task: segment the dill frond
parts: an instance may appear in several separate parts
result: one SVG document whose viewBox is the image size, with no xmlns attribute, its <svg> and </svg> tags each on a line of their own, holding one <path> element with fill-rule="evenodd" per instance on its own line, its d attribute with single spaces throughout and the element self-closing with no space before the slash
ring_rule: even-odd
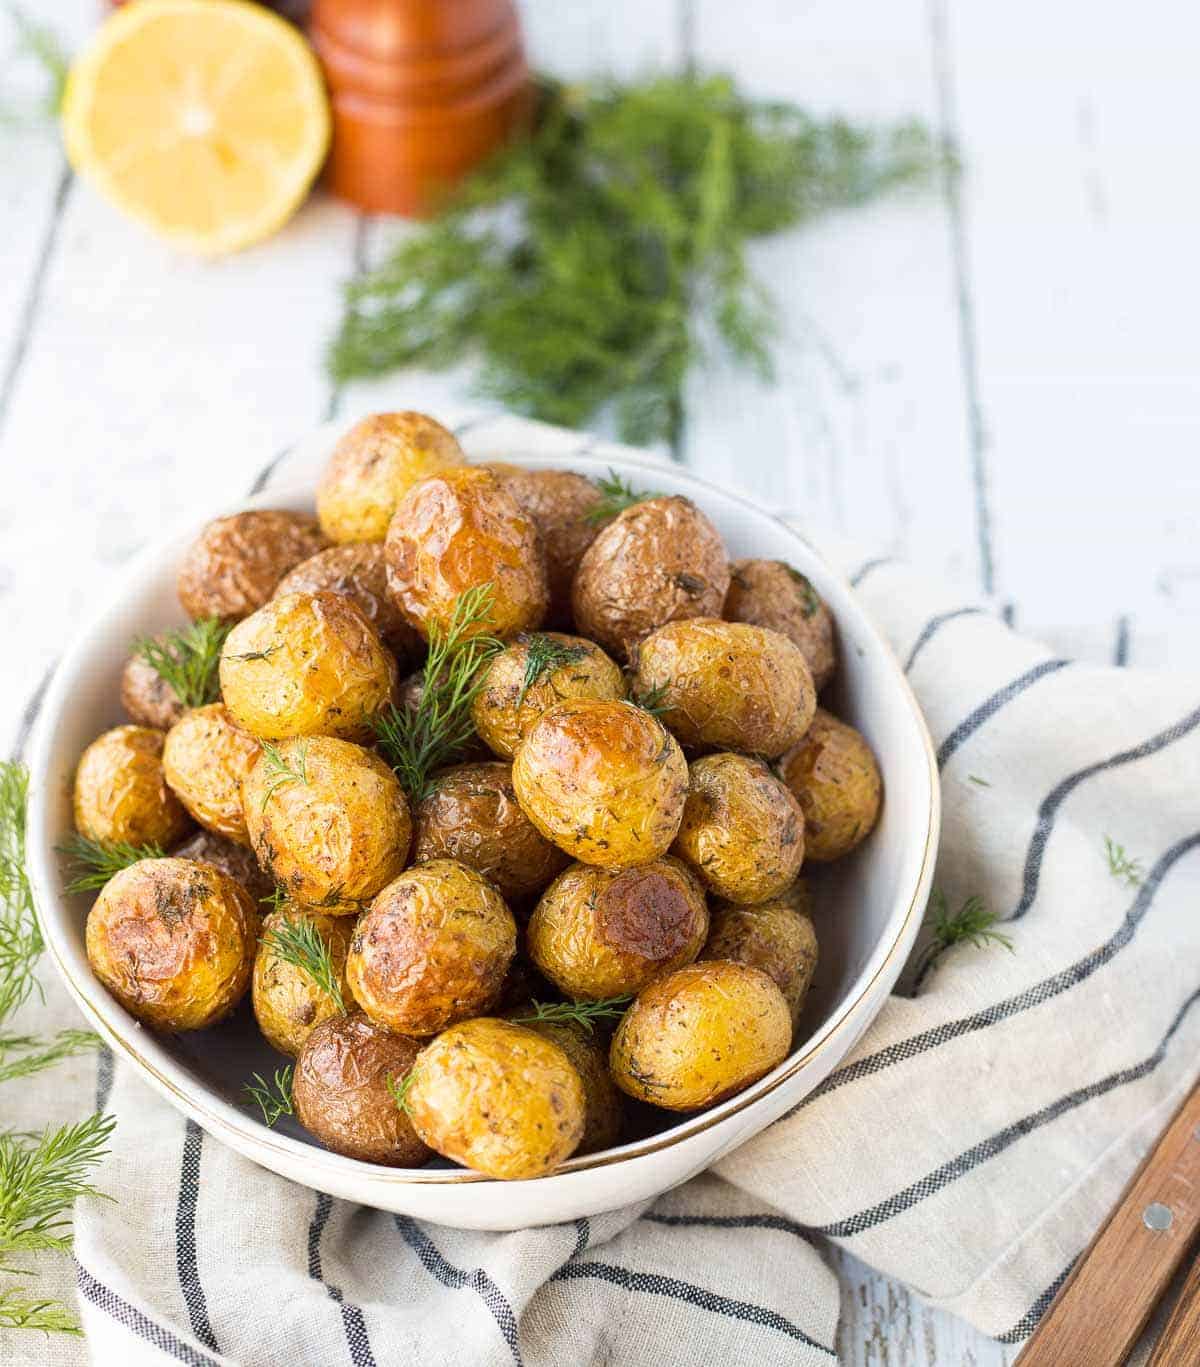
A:
<svg viewBox="0 0 1200 1367">
<path fill-rule="evenodd" d="M 308 785 L 307 764 L 307 742 L 301 739 L 295 747 L 294 756 L 294 767 L 283 757 L 278 747 L 270 742 L 262 740 L 261 745 L 263 757 L 270 779 L 261 804 L 263 810 L 279 788 L 289 783 L 296 782 Z"/>
<path fill-rule="evenodd" d="M 68 1307 L 60 1302 L 28 1298 L 23 1287 L 12 1287 L 0 1290 L 0 1329 L 27 1329 L 68 1334 L 78 1336 L 83 1332 Z"/>
<path fill-rule="evenodd" d="M 128 843 L 93 840 L 76 833 L 67 841 L 55 847 L 56 851 L 64 856 L 76 871 L 76 876 L 66 885 L 66 891 L 70 894 L 101 889 L 116 873 L 144 859 L 165 857 L 163 849 L 153 842 L 139 847 Z"/>
<path fill-rule="evenodd" d="M 633 998 L 631 993 L 593 1001 L 580 1001 L 545 1003 L 535 1001 L 531 1003 L 533 1009 L 528 1015 L 510 1017 L 515 1023 L 528 1024 L 541 1022 L 571 1024 L 578 1024 L 591 1034 L 596 1021 L 620 1020 Z"/>
<path fill-rule="evenodd" d="M 302 916 L 294 918 L 289 917 L 271 928 L 259 940 L 275 957 L 305 973 L 319 990 L 332 999 L 340 1013 L 345 1014 L 346 1006 L 329 945 L 321 935 L 317 925 L 309 918 Z"/>
<path fill-rule="evenodd" d="M 30 1076 L 65 1059 L 97 1049 L 102 1042 L 94 1032 L 78 1029 L 63 1029 L 49 1040 L 28 1036 L 0 1035 L 0 1082 Z"/>
<path fill-rule="evenodd" d="M 389 1074 L 385 1080 L 386 1085 L 393 1098 L 398 1109 L 409 1115 L 408 1095 L 413 1079 L 413 1071 L 411 1068 L 399 1081 Z"/>
<path fill-rule="evenodd" d="M 1125 847 L 1106 835 L 1104 838 L 1105 850 L 1109 871 L 1113 877 L 1123 882 L 1130 887 L 1137 887 L 1142 883 L 1144 876 L 1144 869 L 1141 861 L 1128 855 Z"/>
<path fill-rule="evenodd" d="M 26 871 L 26 824 L 29 775 L 21 764 L 0 760 L 0 1024 L 39 989 L 33 970 L 45 946 L 37 922 L 32 891 Z"/>
<path fill-rule="evenodd" d="M 587 655 L 586 646 L 566 644 L 542 633 L 534 633 L 523 639 L 527 650 L 526 664 L 522 685 L 516 704 L 517 708 L 522 705 L 529 691 L 542 678 L 554 672 L 564 665 L 576 662 Z"/>
<path fill-rule="evenodd" d="M 292 1086 L 293 1066 L 289 1064 L 276 1071 L 270 1083 L 256 1072 L 251 1081 L 242 1088 L 259 1107 L 267 1126 L 271 1127 L 284 1115 L 293 1115 Z"/>
<path fill-rule="evenodd" d="M 950 913 L 943 891 L 935 888 L 931 894 L 930 905 L 933 910 L 932 938 L 918 958 L 913 987 L 918 989 L 932 967 L 945 951 L 958 943 L 968 943 L 977 948 L 993 945 L 1001 945 L 1013 953 L 1014 947 L 1010 936 L 994 927 L 1001 922 L 996 914 L 987 909 L 981 897 L 974 895 L 967 898 L 957 912 Z"/>
<path fill-rule="evenodd" d="M 630 701 L 643 710 L 657 718 L 670 709 L 670 705 L 666 700 L 669 683 L 661 683 L 640 692 L 631 692 Z"/>
<path fill-rule="evenodd" d="M 664 496 L 656 491 L 638 492 L 625 480 L 610 468 L 608 476 L 594 481 L 603 497 L 586 511 L 585 520 L 594 524 L 606 521 L 637 503 Z"/>
<path fill-rule="evenodd" d="M 162 677 L 184 707 L 193 708 L 215 702 L 219 696 L 219 665 L 222 647 L 231 627 L 213 618 L 205 618 L 193 622 L 182 628 L 165 632 L 156 637 L 141 637 L 134 642 L 133 651 Z"/>
</svg>

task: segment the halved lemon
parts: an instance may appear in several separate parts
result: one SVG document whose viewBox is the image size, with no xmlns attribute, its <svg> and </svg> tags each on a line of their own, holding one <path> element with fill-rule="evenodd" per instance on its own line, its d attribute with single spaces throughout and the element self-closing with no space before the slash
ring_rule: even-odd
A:
<svg viewBox="0 0 1200 1367">
<path fill-rule="evenodd" d="M 208 256 L 237 250 L 272 234 L 295 212 L 321 167 L 330 137 L 329 107 L 318 63 L 301 35 L 276 14 L 243 0 L 134 0 L 110 16 L 69 72 L 62 113 L 66 152 L 74 168 L 121 209 L 185 249 Z"/>
</svg>

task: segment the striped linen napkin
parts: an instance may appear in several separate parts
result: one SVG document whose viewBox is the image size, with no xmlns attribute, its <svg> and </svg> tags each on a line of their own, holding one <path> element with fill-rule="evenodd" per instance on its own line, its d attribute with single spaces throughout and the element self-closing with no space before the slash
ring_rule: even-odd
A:
<svg viewBox="0 0 1200 1367">
<path fill-rule="evenodd" d="M 75 1272 L 86 1343 L 4 1340 L 5 1361 L 236 1364 L 246 1367 L 417 1362 L 425 1367 L 726 1362 L 828 1364 L 836 1360 L 838 1285 L 820 1252 L 832 1240 L 1006 1343 L 1026 1338 L 1139 1160 L 1195 1079 L 1200 1041 L 1200 689 L 1195 678 L 1076 664 L 1010 632 L 991 612 L 886 560 L 859 561 L 850 577 L 907 668 L 937 745 L 945 800 L 938 883 L 951 907 L 976 894 L 1004 918 L 1013 948 L 958 946 L 943 956 L 915 996 L 893 996 L 856 1050 L 811 1097 L 708 1174 L 654 1202 L 566 1225 L 502 1234 L 468 1233 L 368 1210 L 292 1185 L 227 1151 L 153 1095 L 125 1065 L 72 1061 L 19 1100 L 17 1122 L 106 1105 L 119 1118 L 112 1152 L 98 1180 L 120 1203 L 87 1202 L 78 1210 Z M 506 418 L 502 428 L 472 428 L 464 444 L 480 457 L 584 441 Z M 31 1026 L 69 1022 L 70 1009 L 57 986 Z M 1105 855 L 1109 836 L 1139 862 L 1117 876 Z M 259 482 L 313 477 L 282 458 Z"/>
</svg>

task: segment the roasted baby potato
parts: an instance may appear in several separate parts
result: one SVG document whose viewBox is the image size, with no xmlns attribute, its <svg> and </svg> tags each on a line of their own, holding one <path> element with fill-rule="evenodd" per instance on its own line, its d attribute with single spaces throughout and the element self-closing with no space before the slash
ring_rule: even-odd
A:
<svg viewBox="0 0 1200 1367">
<path fill-rule="evenodd" d="M 611 869 L 646 863 L 665 853 L 678 831 L 687 789 L 687 765 L 676 741 L 652 715 L 629 702 L 583 698 L 564 701 L 547 710 L 531 729 L 515 755 L 512 780 L 522 807 L 538 829 L 576 859 Z"/>
<path fill-rule="evenodd" d="M 264 606 L 285 573 L 327 545 L 315 519 L 309 515 L 279 510 L 255 510 L 219 518 L 207 524 L 184 557 L 178 573 L 177 592 L 184 610 L 194 620 L 211 616 L 229 622 L 238 621 Z"/>
<path fill-rule="evenodd" d="M 672 1111 L 691 1111 L 708 1107 L 741 1091 L 775 1067 L 790 1051 L 793 1017 L 778 985 L 760 969 L 727 960 L 712 960 L 688 965 L 646 987 L 623 1017 L 610 1046 L 610 1068 L 617 1085 L 630 1096 Z"/>
<path fill-rule="evenodd" d="M 554 881 L 540 900 L 527 927 L 527 950 L 536 968 L 566 995 L 577 1000 L 596 1000 L 639 992 L 648 982 L 696 959 L 708 933 L 708 914 L 703 890 L 693 873 L 677 860 L 667 857 L 634 868 L 611 870 L 575 863 Z"/>
<path fill-rule="evenodd" d="M 133 723 L 166 731 L 184 714 L 185 706 L 167 680 L 135 649 L 126 662 L 122 672 L 120 688 L 121 704 Z"/>
<path fill-rule="evenodd" d="M 209 831 L 201 829 L 168 852 L 172 857 L 193 860 L 216 868 L 246 889 L 257 907 L 272 894 L 273 884 L 249 848 Z"/>
<path fill-rule="evenodd" d="M 572 585 L 573 616 L 577 629 L 623 659 L 644 636 L 668 622 L 697 617 L 718 617 L 730 582 L 725 546 L 711 521 L 689 500 L 682 497 L 657 497 L 628 507 L 597 535 L 584 554 Z"/>
<path fill-rule="evenodd" d="M 261 864 L 294 901 L 338 915 L 355 914 L 405 867 L 411 836 L 411 820 L 406 798 L 392 770 L 373 753 L 353 743 L 329 737 L 303 737 L 266 748 L 242 784 L 243 808 L 250 841 Z"/>
<path fill-rule="evenodd" d="M 323 532 L 336 543 L 382 542 L 399 501 L 414 484 L 444 468 L 466 464 L 467 459 L 453 434 L 432 418 L 417 412 L 378 413 L 359 422 L 340 439 L 317 486 L 317 512 Z"/>
<path fill-rule="evenodd" d="M 472 869 L 445 858 L 409 869 L 383 888 L 357 924 L 347 964 L 347 978 L 355 999 L 375 1022 L 389 1029 L 421 1038 L 490 1008 L 497 1000 L 516 947 L 516 924 L 509 909 L 491 884 Z"/>
<path fill-rule="evenodd" d="M 365 739 L 370 733 L 369 717 L 393 696 L 397 681 L 397 665 L 368 621 L 350 599 L 337 593 L 293 593 L 274 600 L 234 628 L 222 648 L 220 679 L 223 698 L 236 724 L 261 739 L 278 740 L 287 737 L 325 735 L 348 739 Z"/>
<path fill-rule="evenodd" d="M 695 760 L 689 765 L 689 789 L 682 822 L 672 852 L 689 864 L 710 890 L 729 901 L 748 904 L 766 901 L 784 892 L 795 880 L 804 858 L 804 814 L 791 792 L 760 760 L 721 751 Z"/>
<path fill-rule="evenodd" d="M 182 837 L 191 825 L 186 811 L 165 780 L 162 762 L 164 735 L 160 730 L 124 724 L 102 734 L 86 748 L 79 762 L 74 781 L 74 818 L 77 831 L 86 838 L 106 842 L 120 842 L 138 846 L 153 844 L 165 849 Z"/>
<path fill-rule="evenodd" d="M 635 693 L 655 695 L 663 722 L 686 747 L 697 751 L 723 749 L 774 758 L 796 743 L 808 728 L 815 708 L 815 693 L 811 673 L 800 649 L 786 637 L 764 628 L 706 618 L 670 623 L 642 640 L 636 654 Z"/>
<path fill-rule="evenodd" d="M 541 891 L 568 862 L 565 854 L 542 836 L 518 805 L 509 765 L 498 761 L 458 765 L 439 772 L 432 790 L 415 808 L 414 819 L 413 863 L 421 864 L 437 859 L 453 859 L 483 875 L 508 901 L 521 900 Z"/>
<path fill-rule="evenodd" d="M 342 1013 L 351 1000 L 345 979 L 345 964 L 354 927 L 352 918 L 333 916 L 289 903 L 265 918 L 255 959 L 252 982 L 252 1006 L 261 1031 L 271 1045 L 281 1053 L 296 1057 L 315 1025 Z M 320 986 L 311 974 L 279 950 L 291 944 L 289 936 L 302 927 L 310 927 L 327 949 L 337 995 Z"/>
<path fill-rule="evenodd" d="M 627 691 L 621 670 L 599 646 L 582 638 L 559 633 L 524 633 L 492 659 L 471 709 L 477 732 L 498 756 L 511 758 L 530 728 L 549 707 L 570 698 L 623 699 Z"/>
<path fill-rule="evenodd" d="M 442 1155 L 494 1178 L 506 1180 L 535 1178 L 548 1174 L 576 1150 L 584 1134 L 586 1103 L 581 1077 L 560 1045 L 527 1028 L 503 1020 L 485 1017 L 466 1020 L 445 1030 L 418 1054 L 407 1090 L 406 1105 L 415 1130 L 423 1141 Z"/>
<path fill-rule="evenodd" d="M 160 1033 L 194 1030 L 210 1026 L 227 1015 L 242 998 L 250 980 L 260 919 L 249 892 L 213 867 L 180 858 L 141 860 L 115 874 L 101 891 L 87 919 L 85 939 L 88 960 L 101 983 L 138 1020 Z"/>
<path fill-rule="evenodd" d="M 392 1089 L 402 1083 L 420 1052 L 420 1043 L 376 1026 L 360 1013 L 331 1016 L 310 1031 L 295 1065 L 292 1094 L 298 1121 L 330 1150 L 361 1161 L 400 1167 L 422 1166 L 432 1154 L 419 1139 L 406 1113 L 398 1106 Z"/>
<path fill-rule="evenodd" d="M 752 907 L 720 902 L 712 907 L 710 933 L 699 960 L 732 960 L 759 969 L 768 975 L 781 990 L 790 1010 L 794 1029 L 803 1006 L 818 960 L 817 937 L 810 917 L 788 895 Z"/>
<path fill-rule="evenodd" d="M 836 668 L 835 626 L 831 613 L 806 576 L 786 563 L 778 560 L 746 559 L 734 562 L 723 612 L 724 619 L 765 627 L 788 637 L 804 654 L 819 693 L 828 683 Z"/>
<path fill-rule="evenodd" d="M 807 857 L 818 862 L 834 861 L 854 849 L 872 830 L 878 818 L 882 792 L 882 779 L 874 754 L 860 732 L 819 707 L 803 739 L 779 759 L 778 772 L 804 810 Z"/>
<path fill-rule="evenodd" d="M 576 1153 L 587 1154 L 609 1148 L 619 1141 L 623 1123 L 622 1096 L 613 1083 L 607 1062 L 607 1041 L 577 1023 L 536 1019 L 532 1008 L 527 1004 L 507 1014 L 507 1018 L 534 1031 L 562 1048 L 579 1075 L 584 1091 L 584 1133 Z"/>
<path fill-rule="evenodd" d="M 250 845 L 242 805 L 242 782 L 262 752 L 259 741 L 235 725 L 224 704 L 216 703 L 190 710 L 168 731 L 163 748 L 162 761 L 165 779 L 192 817 L 203 827 L 243 844 Z"/>
<path fill-rule="evenodd" d="M 476 631 L 506 637 L 537 626 L 545 615 L 548 598 L 544 556 L 537 526 L 493 473 L 479 467 L 461 466 L 421 481 L 403 497 L 391 522 L 385 543 L 389 593 L 409 622 L 427 638 L 432 625 L 444 630 L 450 624 L 457 598 L 468 590 L 490 585 L 490 610 L 477 622 Z"/>
</svg>

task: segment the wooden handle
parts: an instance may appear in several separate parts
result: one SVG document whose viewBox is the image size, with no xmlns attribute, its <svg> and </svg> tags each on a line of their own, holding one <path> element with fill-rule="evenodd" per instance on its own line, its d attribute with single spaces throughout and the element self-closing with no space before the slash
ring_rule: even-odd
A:
<svg viewBox="0 0 1200 1367">
<path fill-rule="evenodd" d="M 1017 1367 L 1120 1367 L 1137 1341 L 1157 1301 L 1176 1272 L 1200 1228 L 1200 1085 L 1189 1095 L 1150 1154 L 1132 1178 L 1115 1210 L 1081 1257 L 1017 1361 Z"/>
<path fill-rule="evenodd" d="M 1171 1314 L 1147 1363 L 1147 1367 L 1193 1367 L 1200 1359 L 1200 1257 L 1192 1264 Z"/>
</svg>

